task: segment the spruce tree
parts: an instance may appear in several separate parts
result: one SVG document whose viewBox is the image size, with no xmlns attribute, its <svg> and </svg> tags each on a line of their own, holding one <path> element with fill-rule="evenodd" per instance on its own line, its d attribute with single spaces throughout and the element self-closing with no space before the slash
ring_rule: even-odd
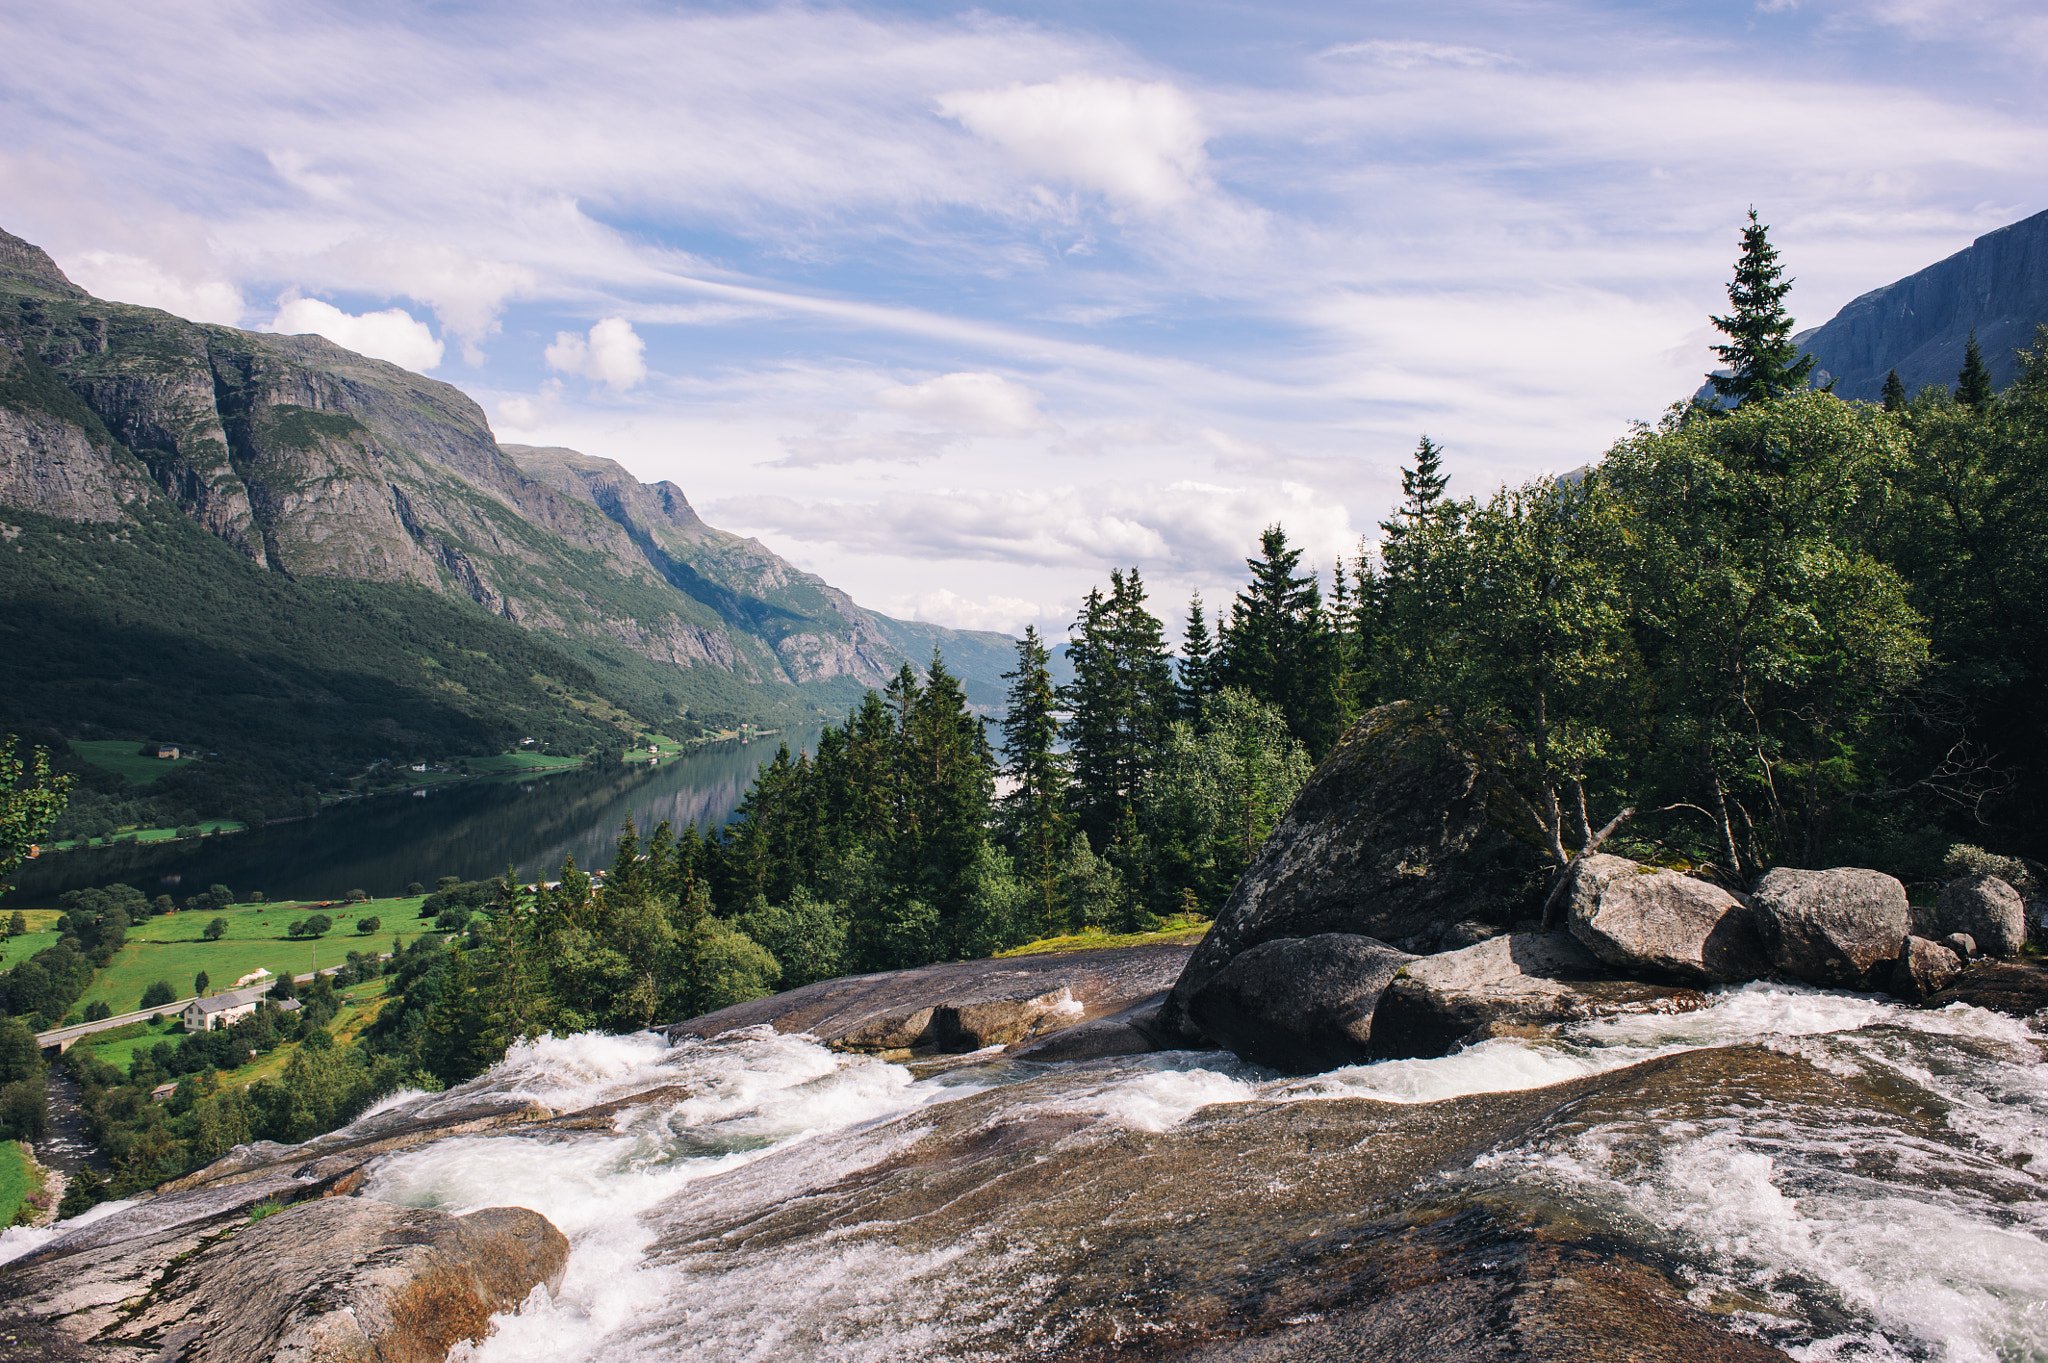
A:
<svg viewBox="0 0 2048 1363">
<path fill-rule="evenodd" d="M 1424 434 L 1412 456 L 1412 464 L 1401 472 L 1402 499 L 1392 519 L 1379 525 L 1386 543 L 1396 543 L 1410 533 L 1438 519 L 1446 510 L 1443 498 L 1450 476 L 1442 470 L 1441 449 Z"/>
<path fill-rule="evenodd" d="M 1784 278 L 1776 249 L 1769 244 L 1767 229 L 1752 206 L 1742 236 L 1742 250 L 1726 292 L 1734 310 L 1728 315 L 1711 317 L 1715 327 L 1730 338 L 1730 344 L 1711 347 L 1731 372 L 1708 376 L 1717 396 L 1742 401 L 1774 398 L 1806 386 L 1815 361 L 1813 356 L 1800 356 L 1791 339 L 1793 321 L 1782 304 L 1794 281 Z"/>
<path fill-rule="evenodd" d="M 1296 574 L 1303 551 L 1289 547 L 1284 530 L 1276 524 L 1262 532 L 1260 557 L 1246 560 L 1253 580 L 1236 598 L 1220 655 L 1219 682 L 1241 689 L 1282 711 L 1292 734 L 1319 760 L 1341 735 L 1345 720 L 1342 656 L 1337 634 L 1323 608 L 1316 576 Z M 1442 479 L 1432 468 L 1414 486 L 1425 508 L 1441 495 Z"/>
<path fill-rule="evenodd" d="M 1979 412 L 1986 410 L 1992 401 L 1994 393 L 1991 377 L 1972 329 L 1967 340 L 1964 362 L 1958 374 L 1958 383 L 1955 395 L 1958 403 Z"/>
<path fill-rule="evenodd" d="M 1176 703 L 1173 673 L 1165 648 L 1162 623 L 1145 608 L 1145 592 L 1138 569 L 1111 572 L 1111 594 L 1092 588 L 1076 620 L 1067 653 L 1076 678 L 1061 694 L 1070 715 L 1062 731 L 1069 743 L 1075 779 L 1071 800 L 1079 823 L 1097 844 L 1105 847 L 1150 767 Z"/>
<path fill-rule="evenodd" d="M 1904 385 L 1895 367 L 1888 372 L 1883 389 L 1882 398 L 1884 411 L 1895 413 L 1901 411 L 1907 406 L 1909 399 Z"/>
<path fill-rule="evenodd" d="M 1017 670 L 1003 674 L 1010 683 L 1002 725 L 1005 759 L 1003 773 L 1013 786 L 1001 801 L 1002 821 L 1016 851 L 1016 866 L 1029 887 L 1040 930 L 1049 932 L 1057 920 L 1061 855 L 1067 841 L 1065 807 L 1069 763 L 1057 747 L 1059 736 L 1058 696 L 1049 671 L 1050 652 L 1029 624 L 1018 644 Z"/>
<path fill-rule="evenodd" d="M 1183 631 L 1177 695 L 1179 718 L 1192 723 L 1198 722 L 1203 699 L 1214 690 L 1212 674 L 1214 670 L 1212 656 L 1215 646 L 1207 621 L 1201 596 L 1197 591 L 1191 597 L 1188 616 Z"/>
</svg>

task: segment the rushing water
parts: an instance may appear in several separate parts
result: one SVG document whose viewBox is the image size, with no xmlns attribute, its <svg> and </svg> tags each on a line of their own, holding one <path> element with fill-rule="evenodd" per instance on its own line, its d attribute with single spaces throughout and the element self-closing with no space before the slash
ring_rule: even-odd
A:
<svg viewBox="0 0 2048 1363">
<path fill-rule="evenodd" d="M 1393 1116 L 1467 1094 L 1514 1094 L 1671 1055 L 1762 1057 L 1795 1078 L 1709 1085 L 1704 1097 L 1596 1104 L 1439 1177 L 1446 1194 L 1560 1208 L 1654 1250 L 1677 1269 L 1696 1303 L 1806 1359 L 2048 1359 L 2048 1087 L 2040 1035 L 2026 1023 L 1963 1005 L 1926 1012 L 1867 997 L 1762 983 L 1723 992 L 1705 1012 L 1587 1024 L 1551 1041 L 1492 1040 L 1449 1058 L 1358 1066 L 1306 1079 L 1277 1078 L 1218 1053 L 1170 1053 L 1064 1066 L 977 1062 L 930 1077 L 762 1029 L 669 1048 L 656 1036 L 544 1038 L 457 1094 L 394 1098 L 369 1123 L 493 1090 L 573 1109 L 668 1083 L 690 1096 L 625 1110 L 612 1132 L 463 1137 L 385 1159 L 372 1169 L 370 1196 L 456 1210 L 517 1203 L 547 1214 L 571 1239 L 573 1254 L 558 1298 L 540 1289 L 469 1356 L 484 1360 L 1008 1357 L 1064 1338 L 1053 1301 L 1062 1234 L 1081 1257 L 1112 1250 L 1110 1200 L 1028 1183 L 1056 1151 L 1087 1145 L 1069 1180 L 1118 1160 L 1191 1160 L 1217 1112 L 1285 1113 L 1357 1097 L 1404 1105 Z M 1012 1150 L 992 1138 L 967 1186 L 929 1207 L 877 1202 L 869 1190 L 934 1127 L 970 1110 L 979 1130 L 1041 1132 Z M 1208 1190 L 1138 1181 L 1169 1202 L 1163 1225 L 1195 1224 Z M 1030 1208 L 1078 1197 L 1083 1215 L 1059 1229 Z M 1259 1161 L 1254 1145 L 1229 1158 Z"/>
<path fill-rule="evenodd" d="M 473 880 L 498 875 L 510 864 L 526 877 L 557 869 L 568 855 L 584 866 L 609 863 L 619 826 L 630 817 L 648 830 L 664 818 L 676 825 L 718 826 L 728 821 L 761 764 L 772 759 L 778 745 L 815 742 L 815 731 L 710 745 L 655 765 L 637 763 L 516 778 L 485 778 L 343 802 L 308 820 L 274 825 L 259 832 L 180 842 L 120 845 L 49 854 L 22 866 L 9 908 L 46 906 L 65 890 L 124 881 L 147 893 L 186 894 L 216 882 L 278 898 L 335 898 L 356 887 L 378 896 L 400 895 L 410 881 L 430 885 L 444 874 Z"/>
</svg>

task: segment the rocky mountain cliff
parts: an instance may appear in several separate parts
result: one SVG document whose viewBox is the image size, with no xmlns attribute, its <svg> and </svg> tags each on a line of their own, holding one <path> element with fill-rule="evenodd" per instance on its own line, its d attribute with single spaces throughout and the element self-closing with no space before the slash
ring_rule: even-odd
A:
<svg viewBox="0 0 2048 1363">
<path fill-rule="evenodd" d="M 1854 299 L 1826 324 L 1794 336 L 1795 343 L 1817 360 L 1815 382 L 1835 381 L 1835 392 L 1846 398 L 1879 401 L 1888 371 L 1896 368 L 1909 393 L 1929 384 L 1952 386 L 1963 363 L 1966 341 L 1973 329 L 1996 384 L 2002 387 L 2016 375 L 2015 349 L 2033 347 L 2035 329 L 2048 321 L 2048 210 L 1982 236 L 1961 252 L 1903 279 Z"/>
<path fill-rule="evenodd" d="M 1012 640 L 888 620 L 761 546 L 704 524 L 674 484 L 642 485 L 619 465 L 566 450 L 497 445 L 482 410 L 458 389 L 310 336 L 279 336 L 193 323 L 159 311 L 97 300 L 71 283 L 39 247 L 0 232 L 0 505 L 65 521 L 114 525 L 153 507 L 173 509 L 252 562 L 291 580 L 329 579 L 410 587 L 472 602 L 505 621 L 544 635 L 643 712 L 672 715 L 681 708 L 759 715 L 836 706 L 939 647 L 980 704 L 997 699 Z"/>
</svg>

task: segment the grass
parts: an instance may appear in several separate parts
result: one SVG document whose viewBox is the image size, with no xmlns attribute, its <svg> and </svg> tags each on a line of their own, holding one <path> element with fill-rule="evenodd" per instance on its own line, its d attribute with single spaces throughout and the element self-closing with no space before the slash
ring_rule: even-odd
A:
<svg viewBox="0 0 2048 1363">
<path fill-rule="evenodd" d="M 146 1051 L 165 1041 L 175 1043 L 184 1031 L 177 1018 L 168 1016 L 160 1025 L 140 1021 L 94 1035 L 77 1043 L 99 1059 L 125 1072 L 129 1069 L 138 1050 Z M 375 1018 L 387 997 L 387 982 L 380 977 L 339 991 L 345 1006 L 326 1026 L 338 1045 L 350 1045 Z M 281 1074 L 299 1043 L 283 1043 L 244 1066 L 218 1073 L 222 1086 L 241 1087 Z"/>
<path fill-rule="evenodd" d="M 419 930 L 418 910 L 423 895 L 357 903 L 283 902 L 258 906 L 237 905 L 220 914 L 189 911 L 149 918 L 129 929 L 127 942 L 74 1006 L 80 1012 L 90 1002 L 103 1001 L 117 1014 L 135 1010 L 146 987 L 159 978 L 172 984 L 180 1004 L 193 996 L 193 976 L 202 969 L 208 974 L 210 993 L 234 986 L 234 980 L 261 967 L 275 974 L 305 974 L 319 965 L 340 965 L 348 951 L 390 951 L 394 934 Z M 319 940 L 287 938 L 287 925 L 318 911 L 335 919 L 336 928 Z M 226 919 L 229 927 L 220 941 L 207 942 L 200 935 L 215 915 Z M 370 915 L 384 920 L 377 932 L 364 938 L 353 931 L 354 921 Z"/>
<path fill-rule="evenodd" d="M 1100 929 L 1086 929 L 1079 933 L 1037 940 L 997 953 L 998 958 L 1050 952 L 1082 951 L 1139 945 L 1150 945 L 1197 941 L 1209 930 L 1209 922 L 1172 924 L 1156 931 L 1112 935 Z"/>
<path fill-rule="evenodd" d="M 140 786 L 150 784 L 176 767 L 176 761 L 140 755 L 141 740 L 75 740 L 69 745 L 77 755 L 96 766 L 121 776 L 132 784 Z"/>
<path fill-rule="evenodd" d="M 127 1072 L 136 1050 L 147 1050 L 162 1041 L 175 1041 L 182 1033 L 182 1024 L 176 1016 L 166 1016 L 162 1023 L 154 1024 L 144 1020 L 90 1035 L 75 1044 L 86 1049 L 97 1058 Z"/>
<path fill-rule="evenodd" d="M 0 941 L 0 969 L 4 969 L 32 956 L 38 951 L 55 944 L 59 935 L 52 931 L 33 932 Z"/>
<path fill-rule="evenodd" d="M 147 828 L 127 826 L 117 830 L 115 836 L 97 840 L 102 847 L 132 834 L 135 841 L 147 843 L 178 840 L 178 830 L 174 828 Z M 228 831 L 241 831 L 247 826 L 238 820 L 213 818 L 199 821 L 196 825 L 205 836 Z M 47 850 L 67 850 L 87 844 L 92 840 L 70 839 L 47 845 Z"/>
<path fill-rule="evenodd" d="M 0 1226 L 10 1225 L 33 1188 L 23 1150 L 18 1141 L 0 1142 Z"/>
<path fill-rule="evenodd" d="M 537 770 L 552 770 L 582 765 L 582 758 L 555 756 L 524 752 L 516 752 L 484 757 L 467 758 L 467 764 L 473 772 L 491 774 Z"/>
</svg>

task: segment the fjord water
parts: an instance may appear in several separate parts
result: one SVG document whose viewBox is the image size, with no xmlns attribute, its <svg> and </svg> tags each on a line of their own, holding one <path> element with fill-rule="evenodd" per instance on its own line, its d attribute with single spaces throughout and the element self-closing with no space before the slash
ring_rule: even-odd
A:
<svg viewBox="0 0 2048 1363">
<path fill-rule="evenodd" d="M 345 801 L 312 819 L 273 825 L 259 832 L 161 844 L 131 844 L 47 854 L 20 868 L 9 907 L 44 907 L 66 890 L 125 881 L 148 894 L 182 895 L 222 882 L 240 894 L 258 890 L 276 900 L 337 898 L 358 887 L 376 896 L 400 895 L 409 881 L 431 884 L 444 874 L 472 880 L 501 874 L 509 863 L 527 877 L 557 870 L 568 855 L 581 866 L 609 865 L 619 827 L 629 817 L 648 830 L 664 818 L 676 825 L 721 826 L 729 819 L 759 767 L 786 741 L 793 749 L 816 742 L 817 730 L 712 744 L 656 764 L 633 762 L 528 776 L 483 778 Z"/>
<path fill-rule="evenodd" d="M 1599 1079 L 1586 1098 L 1431 1176 L 1429 1197 L 1574 1224 L 1657 1256 L 1700 1310 L 1803 1359 L 2048 1359 L 2048 1092 L 2040 1034 L 2021 1021 L 1962 1005 L 1926 1012 L 1872 997 L 1757 983 L 1720 993 L 1703 1013 L 1588 1023 L 1552 1040 L 1493 1039 L 1449 1058 L 1358 1066 L 1306 1079 L 1277 1078 L 1220 1053 L 1177 1052 L 1067 1065 L 974 1062 L 931 1076 L 760 1029 L 670 1047 L 659 1036 L 543 1038 L 456 1094 L 395 1098 L 366 1123 L 495 1091 L 568 1110 L 667 1085 L 665 1096 L 622 1110 L 610 1130 L 463 1137 L 387 1158 L 372 1169 L 369 1196 L 459 1210 L 511 1203 L 542 1211 L 571 1238 L 572 1256 L 557 1298 L 540 1289 L 466 1356 L 478 1361 L 1007 1358 L 1083 1343 L 1143 1341 L 1176 1325 L 1157 1316 L 1162 1282 L 1185 1301 L 1272 1264 L 1309 1265 L 1308 1239 L 1345 1249 L 1377 1223 L 1352 1217 L 1352 1188 L 1318 1188 L 1295 1147 L 1327 1137 L 1338 1111 L 1365 1114 L 1359 1148 L 1394 1147 L 1441 1112 L 1509 1105 L 1551 1085 Z M 1288 1266 L 1261 1291 L 1284 1289 Z"/>
</svg>

